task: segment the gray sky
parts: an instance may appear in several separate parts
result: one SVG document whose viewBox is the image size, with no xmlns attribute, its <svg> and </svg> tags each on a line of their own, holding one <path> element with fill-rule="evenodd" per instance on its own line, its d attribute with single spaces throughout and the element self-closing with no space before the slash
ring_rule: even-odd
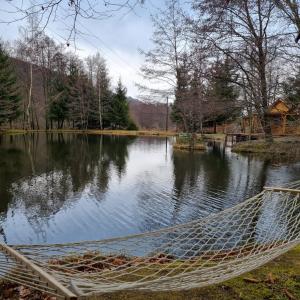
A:
<svg viewBox="0 0 300 300">
<path fill-rule="evenodd" d="M 150 15 L 156 12 L 158 6 L 162 6 L 163 1 L 157 0 L 148 0 L 147 5 L 140 7 L 136 7 L 135 11 L 127 14 L 121 13 L 109 19 L 99 21 L 95 20 L 80 20 L 77 26 L 86 35 L 78 35 L 76 41 L 76 52 L 80 57 L 84 57 L 99 51 L 106 60 L 110 71 L 114 86 L 120 76 L 128 89 L 128 95 L 138 97 L 139 92 L 135 84 L 143 79 L 139 76 L 139 68 L 143 62 L 143 58 L 138 51 L 139 48 L 146 50 L 151 47 L 151 43 L 150 39 L 153 32 Z M 10 24 L 0 24 L 0 37 L 5 41 L 12 41 L 18 38 L 18 27 L 24 25 L 24 21 Z M 66 24 L 58 21 L 54 23 L 51 21 L 46 30 L 47 34 L 57 41 L 65 41 L 60 37 L 67 37 Z M 8 20 L 12 18 L 12 14 L 5 12 L 12 10 L 11 4 L 2 0 L 0 11 L 0 20 Z M 11 2 L 17 3 L 17 0 Z"/>
</svg>

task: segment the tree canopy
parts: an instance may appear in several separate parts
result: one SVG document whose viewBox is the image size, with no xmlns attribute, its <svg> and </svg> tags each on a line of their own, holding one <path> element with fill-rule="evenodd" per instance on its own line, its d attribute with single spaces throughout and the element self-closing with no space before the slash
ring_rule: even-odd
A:
<svg viewBox="0 0 300 300">
<path fill-rule="evenodd" d="M 21 99 L 19 94 L 19 90 L 17 84 L 16 76 L 14 72 L 13 67 L 8 56 L 5 51 L 2 45 L 0 43 L 0 125 L 4 123 L 14 121 L 20 114 L 20 101 Z"/>
</svg>

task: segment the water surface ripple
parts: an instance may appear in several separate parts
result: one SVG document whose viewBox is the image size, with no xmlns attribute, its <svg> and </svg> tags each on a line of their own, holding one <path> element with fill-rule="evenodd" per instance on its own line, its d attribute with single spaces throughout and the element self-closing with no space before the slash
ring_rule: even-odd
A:
<svg viewBox="0 0 300 300">
<path fill-rule="evenodd" d="M 217 143 L 209 143 L 207 153 L 192 153 L 173 151 L 172 146 L 173 138 L 142 138 L 76 135 L 72 134 L 31 134 L 33 135 L 0 136 L 0 234 L 2 239 L 11 244 L 59 243 L 108 238 L 149 231 L 198 219 L 232 206 L 261 191 L 263 185 L 275 185 L 300 179 L 300 163 L 273 164 L 270 160 L 234 154 L 228 149 Z"/>
</svg>

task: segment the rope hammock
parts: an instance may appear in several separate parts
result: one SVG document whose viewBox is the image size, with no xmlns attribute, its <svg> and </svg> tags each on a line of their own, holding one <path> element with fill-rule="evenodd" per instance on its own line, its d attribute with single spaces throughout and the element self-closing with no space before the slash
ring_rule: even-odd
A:
<svg viewBox="0 0 300 300">
<path fill-rule="evenodd" d="M 274 259 L 300 243 L 300 180 L 284 187 L 265 188 L 261 193 L 238 205 L 202 219 L 185 224 L 153 232 L 108 240 L 53 245 L 9 246 L 4 244 L 0 245 L 0 275 L 3 279 L 53 295 L 60 299 L 84 299 L 102 294 L 123 290 L 137 290 L 160 291 L 179 290 L 200 287 L 221 282 L 250 271 Z"/>
</svg>

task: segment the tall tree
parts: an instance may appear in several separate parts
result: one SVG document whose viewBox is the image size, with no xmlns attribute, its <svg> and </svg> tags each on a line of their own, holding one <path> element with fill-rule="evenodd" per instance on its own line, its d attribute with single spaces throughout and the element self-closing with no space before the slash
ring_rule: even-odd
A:
<svg viewBox="0 0 300 300">
<path fill-rule="evenodd" d="M 57 122 L 57 128 L 62 128 L 69 115 L 68 105 L 69 93 L 70 93 L 69 89 L 67 71 L 66 73 L 68 61 L 66 57 L 62 52 L 58 51 L 52 58 L 51 67 L 51 73 L 47 83 L 47 89 L 49 89 L 47 108 L 47 117 L 50 121 L 50 126 L 52 130 L 53 126 L 53 121 Z"/>
<path fill-rule="evenodd" d="M 295 39 L 296 44 L 300 41 L 300 4 L 299 0 L 274 0 L 274 2 L 281 11 L 283 15 L 287 20 L 287 21 L 295 26 L 297 31 Z"/>
<path fill-rule="evenodd" d="M 0 125 L 7 122 L 11 123 L 14 120 L 19 116 L 20 112 L 20 102 L 21 98 L 20 97 L 15 74 L 12 68 L 12 64 L 2 45 L 0 43 Z"/>
<path fill-rule="evenodd" d="M 112 104 L 110 110 L 110 119 L 111 127 L 115 129 L 128 129 L 130 123 L 129 108 L 126 95 L 127 91 L 125 87 L 123 85 L 120 78 L 115 93 L 113 97 Z"/>
<path fill-rule="evenodd" d="M 289 102 L 293 105 L 299 105 L 300 103 L 300 66 L 299 64 L 298 69 L 295 75 L 288 78 L 286 82 L 283 85 L 283 87 L 284 93 Z"/>
<path fill-rule="evenodd" d="M 213 0 L 194 0 L 194 8 L 198 15 L 193 24 L 197 32 L 202 35 L 206 31 L 206 38 L 216 50 L 233 60 L 238 67 L 238 78 L 237 83 L 243 86 L 253 107 L 258 115 L 264 131 L 266 140 L 271 142 L 273 139 L 268 111 L 269 105 L 275 100 L 278 83 L 278 75 L 283 65 L 282 61 L 285 51 L 288 46 L 288 33 L 285 28 L 278 24 L 276 11 L 277 7 L 272 0 L 243 0 L 235 1 Z"/>
<path fill-rule="evenodd" d="M 38 120 L 34 105 L 33 93 L 34 77 L 34 69 L 38 65 L 38 61 L 39 43 L 42 33 L 39 28 L 39 23 L 36 15 L 32 14 L 27 20 L 28 22 L 26 27 L 21 27 L 20 30 L 21 34 L 21 38 L 17 42 L 16 52 L 16 56 L 20 59 L 27 62 L 26 70 L 28 74 L 25 78 L 22 78 L 23 84 L 26 90 L 27 98 L 24 103 L 24 120 L 25 122 L 24 127 L 27 127 L 29 129 L 39 128 Z"/>
<path fill-rule="evenodd" d="M 95 91 L 97 99 L 96 98 L 93 104 L 93 111 L 94 119 L 98 121 L 96 123 L 95 121 L 93 126 L 101 129 L 109 123 L 108 114 L 109 108 L 111 104 L 112 94 L 110 90 L 110 80 L 107 67 L 106 62 L 99 52 L 94 55 L 87 58 L 87 64 L 90 82 L 93 84 Z"/>
<path fill-rule="evenodd" d="M 207 100 L 213 108 L 212 113 L 209 119 L 214 122 L 215 126 L 215 133 L 216 131 L 216 124 L 219 122 L 223 122 L 231 118 L 234 118 L 240 115 L 241 111 L 241 105 L 238 101 L 238 97 L 239 95 L 237 86 L 235 83 L 236 79 L 235 68 L 233 63 L 228 57 L 223 61 L 218 61 L 211 66 L 209 74 L 209 79 L 207 93 Z"/>
<path fill-rule="evenodd" d="M 154 32 L 152 37 L 153 47 L 149 52 L 141 51 L 145 58 L 145 64 L 140 68 L 147 84 L 140 86 L 141 91 L 145 93 L 149 93 L 152 99 L 156 94 L 160 99 L 169 95 L 174 96 L 178 87 L 178 81 L 180 76 L 180 69 L 188 51 L 188 45 L 186 32 L 185 19 L 178 0 L 167 0 L 165 3 L 165 8 L 160 10 L 156 15 L 152 16 L 152 21 L 154 29 Z"/>
</svg>

